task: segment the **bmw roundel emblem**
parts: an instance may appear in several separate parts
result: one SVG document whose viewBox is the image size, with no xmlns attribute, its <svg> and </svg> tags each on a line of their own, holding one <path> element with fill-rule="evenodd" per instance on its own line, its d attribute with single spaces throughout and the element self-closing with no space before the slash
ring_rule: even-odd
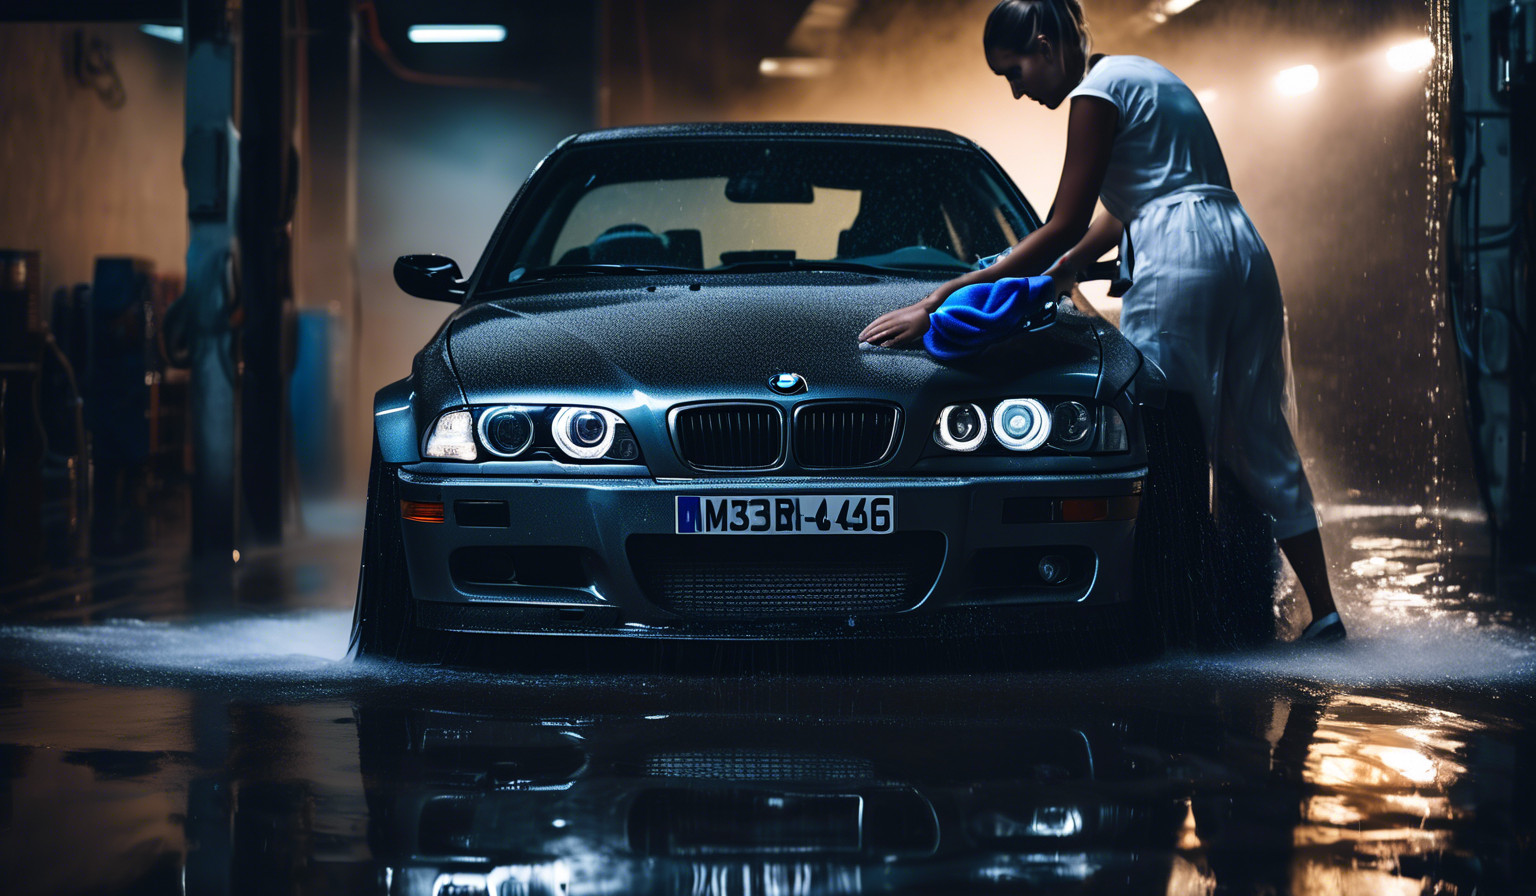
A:
<svg viewBox="0 0 1536 896">
<path fill-rule="evenodd" d="M 780 373 L 770 379 L 769 384 L 770 389 L 779 394 L 786 395 L 802 394 L 808 390 L 808 384 L 804 377 L 796 373 Z"/>
</svg>

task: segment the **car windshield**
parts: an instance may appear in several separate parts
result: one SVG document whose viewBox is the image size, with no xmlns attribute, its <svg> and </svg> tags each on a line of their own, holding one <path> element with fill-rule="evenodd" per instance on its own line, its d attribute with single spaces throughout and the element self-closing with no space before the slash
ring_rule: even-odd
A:
<svg viewBox="0 0 1536 896">
<path fill-rule="evenodd" d="M 714 139 L 613 142 L 573 148 L 562 153 L 521 204 L 523 210 L 504 236 L 487 271 L 489 288 L 526 279 L 635 270 L 731 271 L 796 268 L 957 272 L 1016 243 L 1031 227 L 1032 216 L 982 153 L 967 148 L 847 139 Z"/>
</svg>

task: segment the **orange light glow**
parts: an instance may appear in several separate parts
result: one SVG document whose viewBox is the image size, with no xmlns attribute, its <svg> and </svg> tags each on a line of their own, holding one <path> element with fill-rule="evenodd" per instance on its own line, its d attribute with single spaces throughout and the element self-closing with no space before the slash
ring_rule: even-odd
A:
<svg viewBox="0 0 1536 896">
<path fill-rule="evenodd" d="M 419 522 L 434 523 L 441 523 L 445 521 L 444 503 L 420 502 L 401 500 L 401 519 Z"/>
</svg>

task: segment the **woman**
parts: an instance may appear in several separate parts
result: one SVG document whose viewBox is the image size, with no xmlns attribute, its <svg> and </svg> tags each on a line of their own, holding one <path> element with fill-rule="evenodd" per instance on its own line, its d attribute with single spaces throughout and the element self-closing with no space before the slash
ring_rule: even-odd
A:
<svg viewBox="0 0 1536 896">
<path fill-rule="evenodd" d="M 1070 291 L 1079 271 L 1116 245 L 1128 226 L 1136 252 L 1133 285 L 1124 297 L 1120 327 L 1126 336 L 1167 373 L 1170 387 L 1193 395 L 1213 458 L 1219 456 L 1272 520 L 1272 531 L 1306 593 L 1313 618 L 1302 639 L 1337 642 L 1346 635 L 1333 599 L 1310 490 L 1285 415 L 1284 311 L 1270 254 L 1232 191 L 1224 160 L 1209 123 L 1189 88 L 1159 64 L 1136 56 L 1087 56 L 1088 35 L 1079 0 L 1001 0 L 987 19 L 983 41 L 989 67 L 1010 84 L 1015 99 L 1026 96 L 1052 109 L 1071 99 L 1066 158 L 1051 217 L 993 265 L 951 280 L 918 303 L 883 315 L 865 328 L 859 340 L 881 346 L 901 345 L 923 336 L 930 316 L 952 292 L 971 284 L 1047 273 L 1061 295 Z M 1109 213 L 1092 219 L 1099 198 Z"/>
</svg>

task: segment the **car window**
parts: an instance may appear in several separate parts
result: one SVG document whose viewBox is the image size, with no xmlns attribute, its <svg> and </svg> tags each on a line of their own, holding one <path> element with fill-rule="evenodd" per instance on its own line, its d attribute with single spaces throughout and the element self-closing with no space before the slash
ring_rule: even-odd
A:
<svg viewBox="0 0 1536 896">
<path fill-rule="evenodd" d="M 862 190 L 813 187 L 811 202 L 734 202 L 727 198 L 728 177 L 631 182 L 605 185 L 585 192 L 570 211 L 551 254 L 556 263 L 586 255 L 589 263 L 623 263 L 632 256 L 635 263 L 673 263 L 696 268 L 716 267 L 747 252 L 793 252 L 797 258 L 829 259 L 836 257 L 839 234 L 852 225 L 859 211 Z"/>
<path fill-rule="evenodd" d="M 622 141 L 571 148 L 556 156 L 518 208 L 491 259 L 488 284 L 513 282 L 530 271 L 566 267 L 582 270 L 646 266 L 725 272 L 744 265 L 825 262 L 904 270 L 959 271 L 1016 243 L 1030 228 L 1031 216 L 983 154 L 965 148 L 866 140 L 806 139 L 716 140 Z"/>
</svg>

